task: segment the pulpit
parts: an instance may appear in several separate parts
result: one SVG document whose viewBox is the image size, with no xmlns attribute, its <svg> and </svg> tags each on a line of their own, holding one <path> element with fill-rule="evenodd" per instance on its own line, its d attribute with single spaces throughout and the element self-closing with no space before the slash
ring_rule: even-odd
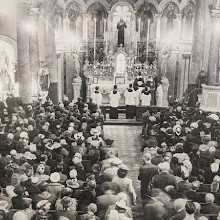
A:
<svg viewBox="0 0 220 220">
<path fill-rule="evenodd" d="M 220 87 L 218 86 L 210 86 L 203 84 L 202 85 L 202 91 L 201 102 L 200 109 L 204 111 L 219 112 L 220 112 Z"/>
</svg>

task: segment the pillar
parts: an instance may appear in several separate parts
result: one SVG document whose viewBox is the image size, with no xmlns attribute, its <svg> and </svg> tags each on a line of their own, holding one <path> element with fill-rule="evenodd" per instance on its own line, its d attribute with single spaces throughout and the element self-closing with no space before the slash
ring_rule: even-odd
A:
<svg viewBox="0 0 220 220">
<path fill-rule="evenodd" d="M 62 74 L 63 76 L 62 65 L 61 54 L 59 54 L 61 53 L 57 54 L 57 63 L 58 79 L 58 102 L 62 102 L 63 95 L 62 84 Z"/>
<path fill-rule="evenodd" d="M 45 63 L 48 67 L 50 71 L 50 82 L 49 95 L 54 104 L 58 103 L 58 83 L 57 64 L 56 46 L 55 39 L 55 23 L 54 18 L 55 20 L 53 2 L 51 1 L 45 1 L 45 16 L 46 22 L 45 41 Z"/>
<path fill-rule="evenodd" d="M 82 81 L 80 77 L 76 78 L 74 78 L 73 81 L 72 86 L 73 84 L 73 94 L 74 92 L 73 97 L 73 102 L 77 102 L 77 98 L 81 96 L 81 91 Z"/>
<path fill-rule="evenodd" d="M 170 87 L 169 81 L 166 77 L 162 77 L 161 82 L 162 82 L 163 94 L 162 106 L 167 107 L 168 105 L 168 93 L 169 85 Z"/>
<path fill-rule="evenodd" d="M 37 8 L 33 8 L 33 11 L 31 8 L 30 10 L 29 17 L 33 26 L 33 28 L 30 32 L 29 46 L 30 58 L 30 71 L 32 74 L 32 95 L 34 99 L 37 99 L 38 97 L 38 75 L 40 66 L 39 55 L 38 35 L 38 24 L 37 26 L 38 20 L 38 16 L 39 14 L 37 10 L 34 9 L 38 9 Z"/>
<path fill-rule="evenodd" d="M 182 36 L 182 25 L 183 15 L 181 14 L 177 14 L 177 18 L 178 22 L 177 27 L 177 36 L 178 38 L 176 39 L 181 40 Z"/>
<path fill-rule="evenodd" d="M 19 86 L 19 95 L 23 104 L 28 104 L 32 103 L 32 76 L 30 70 L 30 66 L 29 45 L 29 33 L 25 25 L 26 25 L 28 21 L 27 10 L 28 12 L 28 7 L 27 0 L 20 0 L 17 6 L 17 48 L 18 66 Z"/>
<path fill-rule="evenodd" d="M 198 74 L 204 66 L 203 59 L 204 61 L 204 53 L 206 41 L 205 41 L 207 12 L 209 1 L 197 1 L 196 6 L 193 35 L 192 51 L 191 62 L 191 67 L 189 83 L 191 84 L 195 84 Z"/>
<path fill-rule="evenodd" d="M 219 55 L 220 37 L 220 31 L 218 25 L 219 27 L 220 21 L 220 9 L 214 9 L 216 10 L 211 10 L 212 22 L 212 33 L 211 40 L 209 57 L 208 72 L 208 84 L 211 85 L 219 85 Z"/>
<path fill-rule="evenodd" d="M 161 20 L 162 14 L 156 14 L 156 41 L 157 43 L 160 42 L 161 36 Z"/>
</svg>

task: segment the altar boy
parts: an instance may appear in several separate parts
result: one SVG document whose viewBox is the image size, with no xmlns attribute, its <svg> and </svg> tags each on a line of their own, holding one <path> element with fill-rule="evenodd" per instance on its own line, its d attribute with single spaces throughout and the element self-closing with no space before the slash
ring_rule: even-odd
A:
<svg viewBox="0 0 220 220">
<path fill-rule="evenodd" d="M 126 112 L 126 118 L 129 119 L 133 119 L 136 115 L 136 93 L 132 87 L 132 84 L 129 84 L 129 88 L 125 91 L 124 96 L 125 96 Z"/>
<path fill-rule="evenodd" d="M 110 119 L 118 119 L 118 111 L 119 101 L 121 96 L 119 92 L 117 90 L 117 85 L 114 85 L 113 90 L 114 91 L 111 91 L 109 96 L 110 100 L 110 113 L 109 115 Z"/>
<path fill-rule="evenodd" d="M 91 97 L 93 101 L 93 103 L 97 105 L 98 109 L 99 108 L 102 102 L 102 95 L 99 90 L 99 87 L 97 86 L 96 85 L 95 90 L 96 91 L 92 92 Z"/>
</svg>

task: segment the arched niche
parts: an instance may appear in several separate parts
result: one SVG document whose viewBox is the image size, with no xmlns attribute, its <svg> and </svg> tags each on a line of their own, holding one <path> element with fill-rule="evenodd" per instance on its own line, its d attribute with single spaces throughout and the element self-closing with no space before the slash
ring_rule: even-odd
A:
<svg viewBox="0 0 220 220">
<path fill-rule="evenodd" d="M 182 39 L 184 40 L 188 40 L 192 41 L 193 32 L 193 28 L 196 7 L 195 3 L 192 1 L 188 1 L 185 5 L 185 6 L 182 11 L 183 18 L 182 27 Z"/>
<path fill-rule="evenodd" d="M 107 11 L 105 7 L 105 6 L 98 2 L 95 2 L 89 6 L 87 10 L 88 21 L 89 25 L 88 23 L 89 30 L 88 33 L 89 33 L 89 37 L 92 41 L 94 40 L 94 36 L 95 26 L 96 26 L 96 39 L 103 38 L 104 38 L 104 21 L 107 17 L 108 16 Z M 96 20 L 96 24 L 95 23 Z"/>
<path fill-rule="evenodd" d="M 179 8 L 177 4 L 173 2 L 169 2 L 165 5 L 164 6 L 162 12 L 161 27 L 161 35 L 163 40 L 165 41 L 174 42 L 177 36 L 178 25 L 178 21 L 177 19 L 179 12 Z"/>
<path fill-rule="evenodd" d="M 119 74 L 124 74 L 126 71 L 126 57 L 124 53 L 123 52 L 119 52 L 116 56 L 116 73 Z"/>
<path fill-rule="evenodd" d="M 127 28 L 124 29 L 124 37 L 125 47 L 129 48 L 128 47 L 132 44 L 131 43 L 135 41 L 136 33 L 135 14 L 135 12 L 133 8 L 129 3 L 122 1 L 120 1 L 113 5 L 111 9 L 108 14 L 109 14 L 109 21 L 110 25 L 109 32 L 109 39 L 111 39 L 113 47 L 113 49 L 115 52 L 117 48 L 118 36 L 118 32 L 117 25 L 121 18 L 123 18 L 121 19 L 126 22 Z"/>
<path fill-rule="evenodd" d="M 68 4 L 67 4 L 65 12 L 66 17 L 68 17 L 69 21 L 69 27 L 71 32 L 75 35 L 77 34 L 79 39 L 82 39 L 83 27 L 82 9 L 80 5 L 77 3 L 72 1 Z"/>
<path fill-rule="evenodd" d="M 149 19 L 150 23 L 149 21 L 150 26 L 150 34 L 149 39 L 155 39 L 156 37 L 156 20 L 155 16 L 157 12 L 156 6 L 151 3 L 147 2 L 145 2 L 137 9 L 136 16 L 136 29 L 138 32 L 139 25 L 141 30 L 140 35 L 143 40 L 147 38 L 148 22 Z"/>
<path fill-rule="evenodd" d="M 16 88 L 17 80 L 18 80 L 15 74 L 17 72 L 15 71 L 16 67 L 17 59 L 16 42 L 12 39 L 6 36 L 0 35 L 0 96 L 4 99 L 8 91 L 11 91 Z"/>
</svg>

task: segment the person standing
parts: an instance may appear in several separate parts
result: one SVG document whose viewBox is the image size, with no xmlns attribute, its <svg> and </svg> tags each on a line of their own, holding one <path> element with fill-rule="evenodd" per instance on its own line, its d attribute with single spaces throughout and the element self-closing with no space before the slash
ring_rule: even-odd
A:
<svg viewBox="0 0 220 220">
<path fill-rule="evenodd" d="M 152 158 L 150 153 L 145 153 L 143 156 L 144 165 L 141 167 L 140 167 L 139 171 L 138 180 L 142 181 L 141 182 L 141 194 L 142 202 L 143 206 L 144 206 L 149 198 L 148 199 L 149 189 L 149 185 L 154 175 L 158 174 L 158 166 L 152 164 L 151 162 L 151 158 Z"/>
<path fill-rule="evenodd" d="M 96 104 L 99 109 L 100 104 L 101 106 L 102 100 L 102 95 L 99 90 L 99 87 L 97 86 L 96 85 L 95 90 L 91 95 L 91 99 L 92 98 L 94 104 Z"/>
<path fill-rule="evenodd" d="M 143 106 L 150 106 L 151 104 L 151 95 L 150 91 L 148 87 L 144 87 L 146 88 L 142 91 L 140 98 L 142 107 Z"/>
<path fill-rule="evenodd" d="M 119 101 L 121 96 L 119 92 L 117 90 L 117 85 L 114 85 L 113 90 L 110 94 L 109 96 L 110 100 L 110 111 L 109 115 L 110 119 L 118 119 L 118 109 L 117 109 L 119 105 Z"/>
<path fill-rule="evenodd" d="M 163 93 L 162 82 L 160 81 L 159 80 L 158 85 L 156 91 L 156 100 L 157 104 L 156 102 L 157 106 L 162 106 L 163 104 L 162 103 L 163 97 Z"/>
<path fill-rule="evenodd" d="M 132 84 L 129 84 L 129 88 L 125 91 L 124 96 L 125 96 L 126 112 L 126 119 L 133 119 L 135 117 L 136 113 L 136 93 L 132 87 Z"/>
</svg>

